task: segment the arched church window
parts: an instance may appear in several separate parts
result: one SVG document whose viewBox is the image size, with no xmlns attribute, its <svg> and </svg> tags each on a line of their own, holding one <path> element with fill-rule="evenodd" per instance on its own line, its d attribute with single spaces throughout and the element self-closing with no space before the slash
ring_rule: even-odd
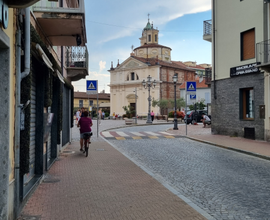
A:
<svg viewBox="0 0 270 220">
<path fill-rule="evenodd" d="M 148 35 L 148 41 L 151 42 L 151 35 Z"/>
<path fill-rule="evenodd" d="M 133 72 L 131 72 L 131 80 L 135 80 L 135 73 Z"/>
<path fill-rule="evenodd" d="M 155 42 L 157 42 L 157 34 L 155 34 Z"/>
</svg>

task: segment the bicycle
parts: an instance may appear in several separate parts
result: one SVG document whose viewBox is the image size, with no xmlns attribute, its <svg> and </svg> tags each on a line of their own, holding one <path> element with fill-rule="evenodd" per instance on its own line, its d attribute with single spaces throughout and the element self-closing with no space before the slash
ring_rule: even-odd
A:
<svg viewBox="0 0 270 220">
<path fill-rule="evenodd" d="M 89 140 L 92 135 L 92 132 L 88 132 L 83 134 L 84 144 L 84 149 L 83 153 L 86 153 L 86 158 L 88 156 L 88 152 L 89 148 L 90 140 Z"/>
</svg>

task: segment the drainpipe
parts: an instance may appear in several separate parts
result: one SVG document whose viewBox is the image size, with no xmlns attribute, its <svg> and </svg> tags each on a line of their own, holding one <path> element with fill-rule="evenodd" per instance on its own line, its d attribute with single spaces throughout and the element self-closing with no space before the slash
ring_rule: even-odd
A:
<svg viewBox="0 0 270 220">
<path fill-rule="evenodd" d="M 24 59 L 25 65 L 25 69 L 21 74 L 21 31 L 19 28 L 16 34 L 16 96 L 15 127 L 15 181 L 14 210 L 15 216 L 18 217 L 20 210 L 20 202 L 23 197 L 23 180 L 20 174 L 20 127 L 21 113 L 23 105 L 21 103 L 21 80 L 25 77 L 30 74 L 30 8 L 26 8 L 25 11 L 25 61 Z"/>
<path fill-rule="evenodd" d="M 215 68 L 216 70 L 215 65 L 215 42 L 216 44 L 215 40 L 216 42 L 215 35 L 215 10 L 216 10 L 215 7 L 215 0 L 213 0 L 213 20 L 212 24 L 213 28 L 212 26 L 213 38 L 213 70 L 214 86 L 214 99 L 217 99 L 216 88 L 216 79 Z"/>
</svg>

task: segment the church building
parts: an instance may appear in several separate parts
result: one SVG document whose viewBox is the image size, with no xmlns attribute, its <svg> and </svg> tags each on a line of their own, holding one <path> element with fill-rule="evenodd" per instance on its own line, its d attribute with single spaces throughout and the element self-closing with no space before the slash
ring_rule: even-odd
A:
<svg viewBox="0 0 270 220">
<path fill-rule="evenodd" d="M 151 100 L 170 99 L 174 99 L 174 87 L 173 76 L 178 75 L 178 80 L 176 84 L 176 98 L 180 98 L 180 85 L 187 81 L 195 80 L 195 71 L 189 68 L 181 62 L 171 61 L 171 53 L 172 49 L 167 46 L 159 45 L 159 30 L 153 28 L 153 24 L 150 23 L 148 18 L 147 26 L 143 29 L 140 41 L 140 46 L 134 49 L 130 55 L 130 57 L 120 64 L 118 63 L 116 67 L 111 66 L 110 73 L 110 90 L 111 98 L 110 102 L 111 116 L 113 113 L 121 115 L 125 114 L 123 107 L 130 105 L 135 109 L 137 109 L 137 115 L 142 116 L 147 116 L 149 109 L 149 93 L 148 88 L 144 88 L 142 84 L 143 79 L 147 82 L 147 77 L 150 76 L 152 81 L 156 82 L 155 87 L 150 87 L 150 94 Z M 161 115 L 169 113 L 167 111 L 163 112 L 157 107 L 152 108 L 152 100 L 151 103 L 151 111 L 153 110 L 155 114 Z M 136 97 L 135 92 L 137 95 L 137 100 L 134 98 Z"/>
</svg>

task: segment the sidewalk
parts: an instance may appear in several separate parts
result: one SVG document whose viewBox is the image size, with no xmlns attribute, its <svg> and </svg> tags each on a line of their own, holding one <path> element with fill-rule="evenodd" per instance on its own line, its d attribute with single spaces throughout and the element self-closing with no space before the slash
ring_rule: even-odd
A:
<svg viewBox="0 0 270 220">
<path fill-rule="evenodd" d="M 21 214 L 20 220 L 107 220 L 144 220 L 153 220 L 157 219 L 164 220 L 177 220 L 181 219 L 188 220 L 202 220 L 206 218 L 196 211 L 192 207 L 170 191 L 106 142 L 100 139 L 96 141 L 93 139 L 87 159 L 79 150 L 79 142 L 74 142 L 66 148 L 59 158 L 48 172 L 44 180 L 30 198 L 23 210 Z"/>
<path fill-rule="evenodd" d="M 221 135 L 215 135 L 211 134 L 211 126 L 208 126 L 205 128 L 202 127 L 202 123 L 197 125 L 187 125 L 187 137 L 194 140 L 202 142 L 207 143 L 220 147 L 236 151 L 254 156 L 270 160 L 270 143 L 266 142 L 267 141 L 252 140 L 240 137 L 233 137 Z M 169 129 L 167 132 L 174 134 L 181 135 L 186 135 L 186 125 L 178 125 L 178 130 Z"/>
</svg>

